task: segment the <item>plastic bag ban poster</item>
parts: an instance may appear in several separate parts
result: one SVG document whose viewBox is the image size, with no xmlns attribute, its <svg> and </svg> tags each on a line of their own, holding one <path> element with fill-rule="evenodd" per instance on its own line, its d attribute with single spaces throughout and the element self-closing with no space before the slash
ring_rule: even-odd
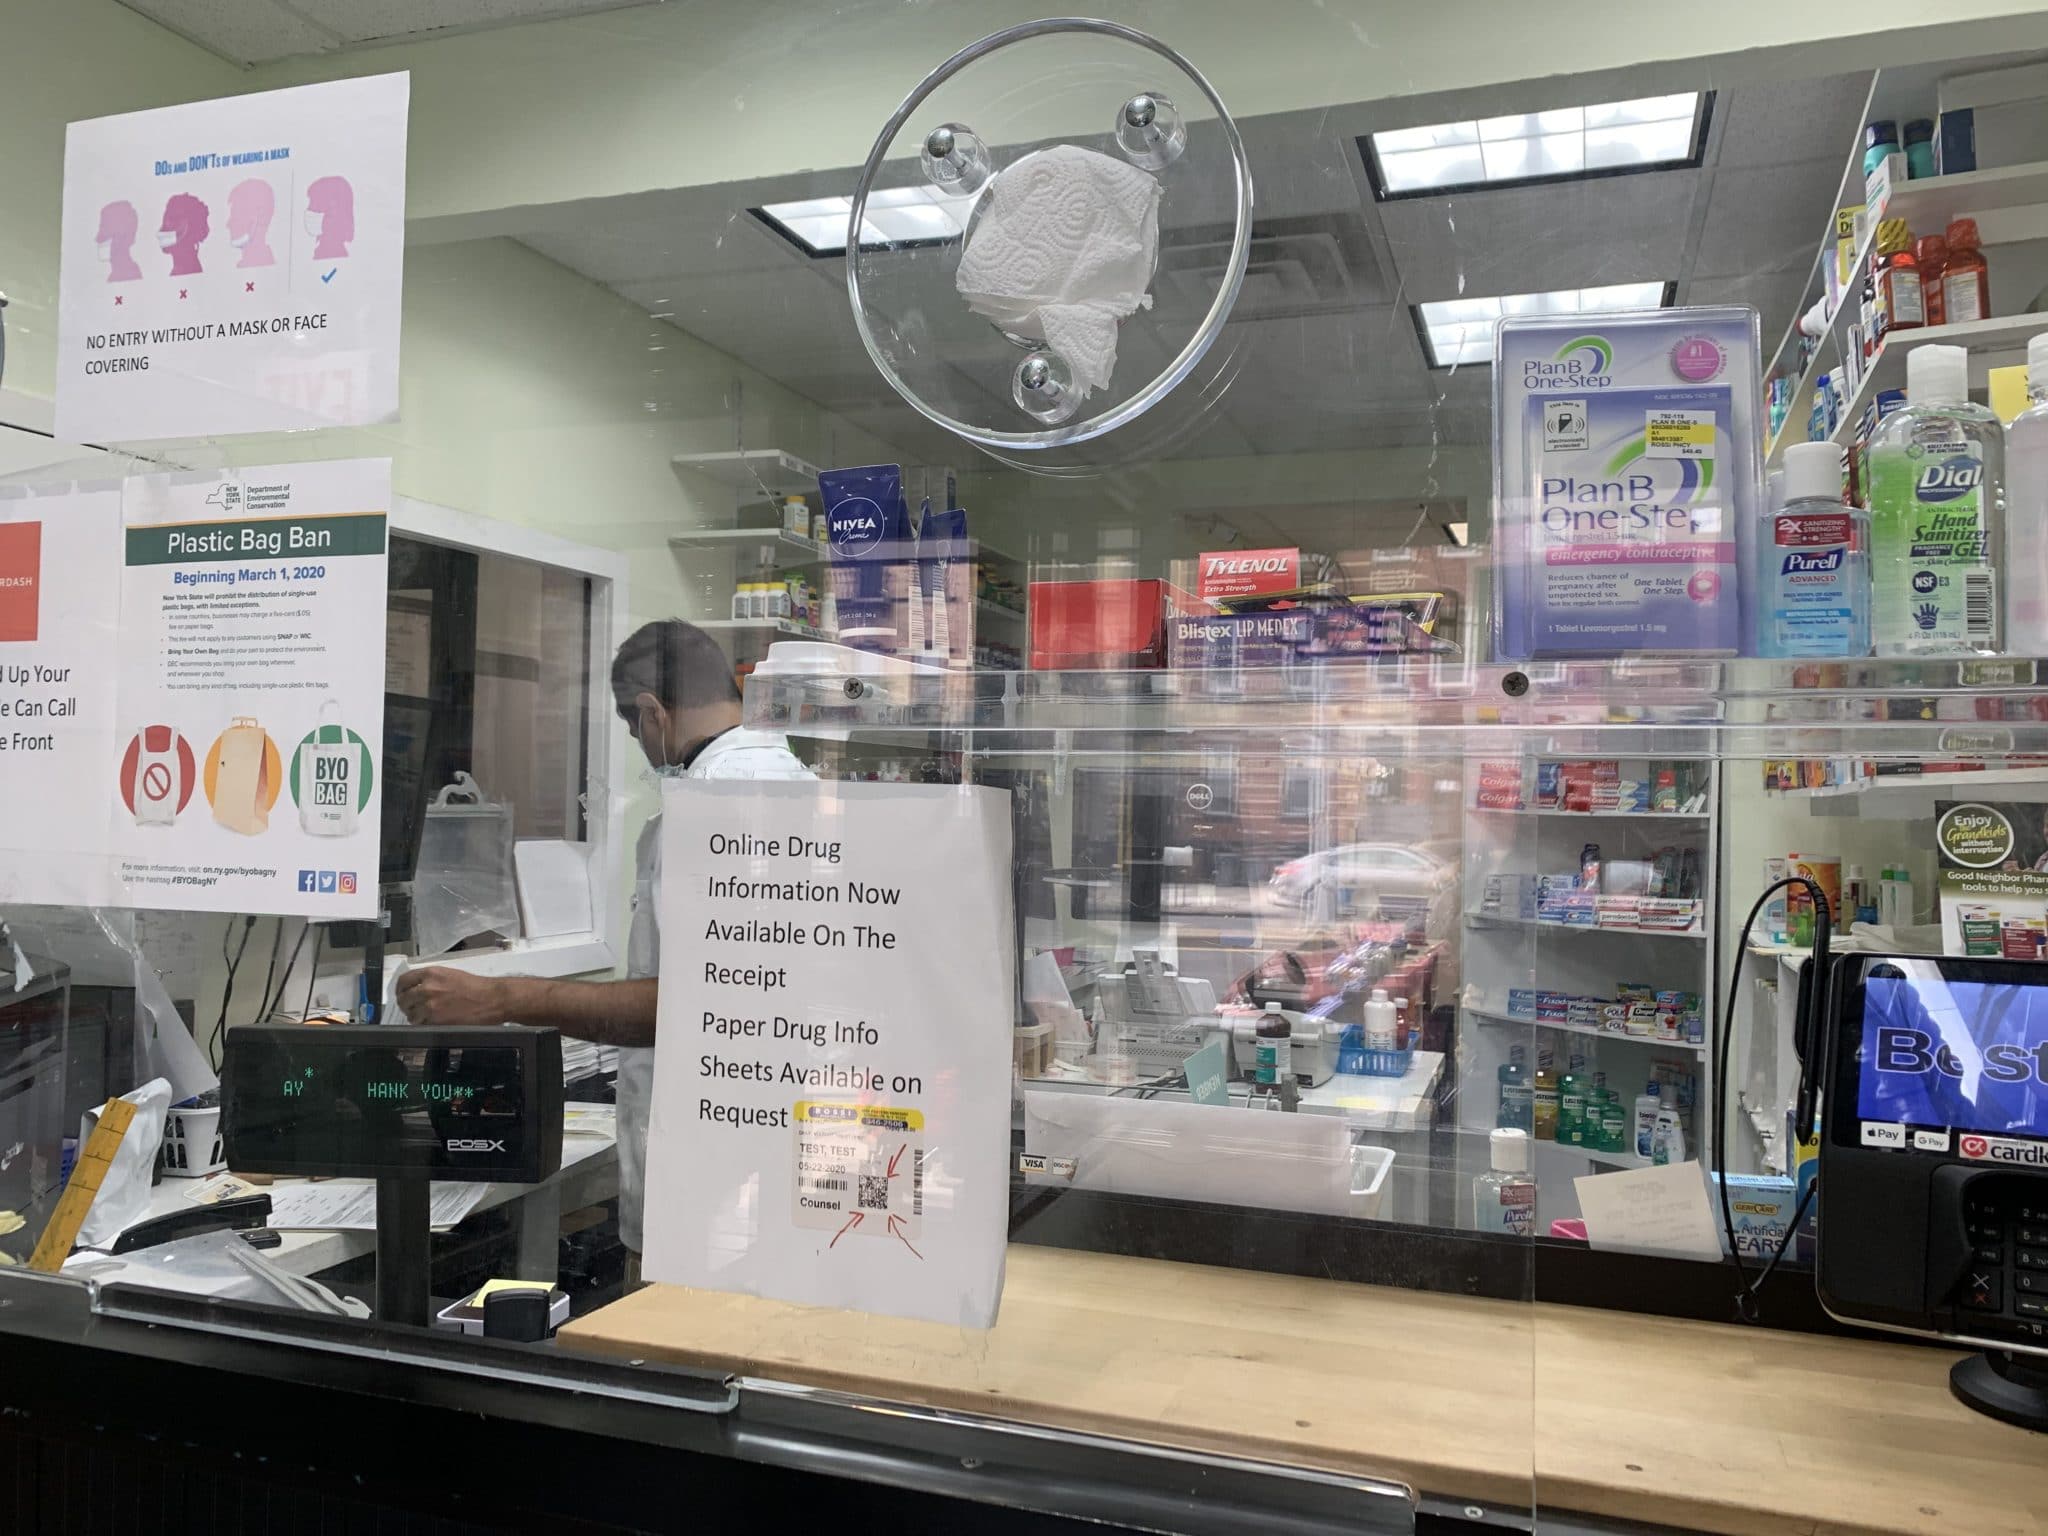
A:
<svg viewBox="0 0 2048 1536">
<path fill-rule="evenodd" d="M 1007 792 L 971 786 L 673 781 L 665 787 L 660 904 L 663 960 L 647 1172 L 645 1273 L 653 1280 L 984 1329 L 997 1318 L 1007 1237 L 1015 935 L 1012 919 L 1010 810 Z"/>
</svg>

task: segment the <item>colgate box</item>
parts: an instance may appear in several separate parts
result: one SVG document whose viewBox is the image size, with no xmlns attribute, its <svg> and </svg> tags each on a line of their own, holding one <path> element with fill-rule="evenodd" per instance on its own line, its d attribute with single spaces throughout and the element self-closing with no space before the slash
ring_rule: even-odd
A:
<svg viewBox="0 0 2048 1536">
<path fill-rule="evenodd" d="M 1170 618 L 1201 606 L 1186 592 L 1161 579 L 1031 581 L 1027 600 L 1031 670 L 1157 670 L 1167 664 L 1167 628 Z"/>
</svg>

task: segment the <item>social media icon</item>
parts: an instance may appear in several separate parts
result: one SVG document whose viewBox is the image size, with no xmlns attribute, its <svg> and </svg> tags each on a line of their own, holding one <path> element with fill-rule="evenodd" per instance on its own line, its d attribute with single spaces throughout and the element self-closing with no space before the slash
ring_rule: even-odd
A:
<svg viewBox="0 0 2048 1536">
<path fill-rule="evenodd" d="M 322 894 L 332 894 L 336 892 L 337 876 L 335 871 L 327 870 L 318 871 L 318 892 Z"/>
<path fill-rule="evenodd" d="M 357 889 L 357 876 L 355 872 L 340 872 L 338 876 L 338 888 L 340 894 L 349 895 L 355 894 Z"/>
<path fill-rule="evenodd" d="M 309 869 L 303 869 L 298 872 L 297 883 L 297 890 L 303 893 L 312 893 L 316 887 L 316 871 Z"/>
</svg>

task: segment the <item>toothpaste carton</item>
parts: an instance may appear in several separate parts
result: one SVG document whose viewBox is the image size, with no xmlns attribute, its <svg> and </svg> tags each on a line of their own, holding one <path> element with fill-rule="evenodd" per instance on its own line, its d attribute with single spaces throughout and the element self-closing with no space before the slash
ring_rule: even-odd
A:
<svg viewBox="0 0 2048 1536">
<path fill-rule="evenodd" d="M 1498 655 L 1515 660 L 1635 653 L 1734 654 L 1748 635 L 1745 551 L 1752 546 L 1761 496 L 1759 366 L 1756 312 L 1744 306 L 1714 306 L 1613 315 L 1510 316 L 1498 323 L 1495 350 L 1495 626 Z"/>
</svg>

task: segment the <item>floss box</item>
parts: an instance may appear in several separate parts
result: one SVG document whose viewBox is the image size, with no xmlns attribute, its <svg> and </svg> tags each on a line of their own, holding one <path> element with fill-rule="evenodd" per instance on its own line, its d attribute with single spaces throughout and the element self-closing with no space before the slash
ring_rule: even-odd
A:
<svg viewBox="0 0 2048 1536">
<path fill-rule="evenodd" d="M 1497 323 L 1495 347 L 1495 626 L 1498 655 L 1512 660 L 1650 653 L 1734 655 L 1753 630 L 1746 573 L 1760 515 L 1760 368 L 1757 312 L 1745 306 L 1712 306 L 1628 313 L 1509 316 Z"/>
</svg>

